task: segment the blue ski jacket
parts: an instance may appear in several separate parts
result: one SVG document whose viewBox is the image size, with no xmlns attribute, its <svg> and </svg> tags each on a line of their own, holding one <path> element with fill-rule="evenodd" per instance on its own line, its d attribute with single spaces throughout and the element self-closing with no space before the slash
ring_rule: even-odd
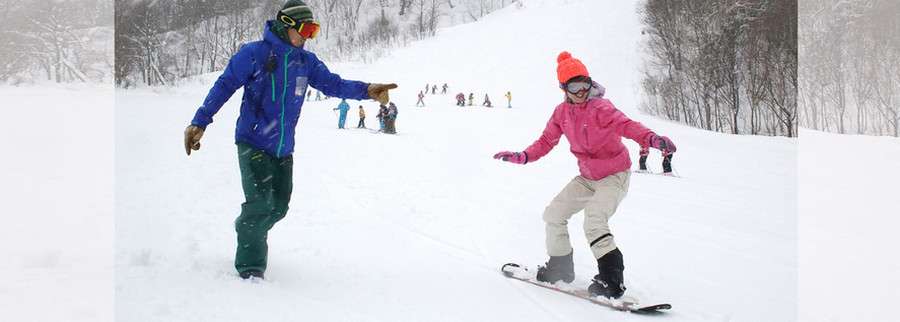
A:
<svg viewBox="0 0 900 322">
<path fill-rule="evenodd" d="M 213 121 L 213 117 L 238 88 L 245 87 L 235 133 L 235 141 L 248 144 L 278 158 L 293 154 L 296 129 L 308 84 L 329 96 L 359 100 L 368 99 L 368 83 L 343 79 L 337 74 L 331 73 L 325 64 L 312 53 L 301 48 L 294 47 L 277 36 L 270 29 L 272 21 L 267 21 L 262 40 L 248 43 L 242 46 L 230 60 L 226 68 L 210 90 L 202 105 L 198 109 L 191 123 L 204 129 Z"/>
<path fill-rule="evenodd" d="M 342 100 L 338 107 L 332 110 L 339 110 L 342 117 L 346 117 L 346 115 L 350 108 L 350 106 L 346 101 Z"/>
</svg>

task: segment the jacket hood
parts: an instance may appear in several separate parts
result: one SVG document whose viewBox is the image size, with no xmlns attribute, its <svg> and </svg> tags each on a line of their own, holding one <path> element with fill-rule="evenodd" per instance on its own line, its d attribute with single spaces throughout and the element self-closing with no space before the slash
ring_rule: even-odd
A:
<svg viewBox="0 0 900 322">
<path fill-rule="evenodd" d="M 286 52 L 292 49 L 303 49 L 305 43 L 299 47 L 295 47 L 288 42 L 290 41 L 280 38 L 272 29 L 274 21 L 270 20 L 266 22 L 265 27 L 263 33 L 263 40 L 271 45 L 275 50 L 277 52 L 281 53 Z"/>
</svg>

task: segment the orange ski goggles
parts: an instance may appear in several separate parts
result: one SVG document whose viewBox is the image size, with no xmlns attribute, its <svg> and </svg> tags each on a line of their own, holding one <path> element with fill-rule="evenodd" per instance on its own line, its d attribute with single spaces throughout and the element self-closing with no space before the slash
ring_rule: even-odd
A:
<svg viewBox="0 0 900 322">
<path fill-rule="evenodd" d="M 277 19 L 284 24 L 289 27 L 297 30 L 300 35 L 305 38 L 310 39 L 315 38 L 320 30 L 320 25 L 316 22 L 312 21 L 298 22 L 288 15 L 284 14 L 283 12 L 279 11 Z"/>
</svg>

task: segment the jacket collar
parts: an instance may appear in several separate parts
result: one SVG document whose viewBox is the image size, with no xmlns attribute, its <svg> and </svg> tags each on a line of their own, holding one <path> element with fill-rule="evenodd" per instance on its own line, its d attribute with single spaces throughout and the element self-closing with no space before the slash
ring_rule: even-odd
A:
<svg viewBox="0 0 900 322">
<path fill-rule="evenodd" d="M 299 47 L 295 47 L 286 41 L 282 39 L 271 30 L 272 25 L 273 21 L 270 20 L 266 22 L 263 34 L 263 40 L 268 43 L 269 43 L 274 52 L 278 54 L 283 54 L 287 52 L 299 52 L 303 50 L 303 46 Z"/>
</svg>

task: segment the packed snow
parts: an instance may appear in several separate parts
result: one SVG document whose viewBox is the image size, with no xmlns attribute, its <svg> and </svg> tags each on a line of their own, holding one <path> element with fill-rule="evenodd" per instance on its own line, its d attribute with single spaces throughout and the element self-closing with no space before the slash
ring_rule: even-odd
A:
<svg viewBox="0 0 900 322">
<path fill-rule="evenodd" d="M 113 85 L 61 85 L 44 83 L 28 87 L 0 86 L 3 115 L 0 119 L 3 146 L 0 161 L 0 194 L 3 205 L 4 224 L 0 226 L 0 252 L 4 257 L 0 267 L 0 321 L 111 321 L 113 317 L 113 146 Z"/>
<path fill-rule="evenodd" d="M 802 166 L 799 170 L 799 262 L 800 268 L 799 291 L 799 316 L 801 321 L 892 321 L 896 314 L 894 306 L 900 297 L 900 263 L 896 248 L 900 243 L 896 230 L 900 223 L 897 200 L 898 195 L 897 184 L 900 180 L 900 139 L 893 137 L 879 137 L 831 134 L 804 129 L 801 133 L 799 159 Z"/>
</svg>

